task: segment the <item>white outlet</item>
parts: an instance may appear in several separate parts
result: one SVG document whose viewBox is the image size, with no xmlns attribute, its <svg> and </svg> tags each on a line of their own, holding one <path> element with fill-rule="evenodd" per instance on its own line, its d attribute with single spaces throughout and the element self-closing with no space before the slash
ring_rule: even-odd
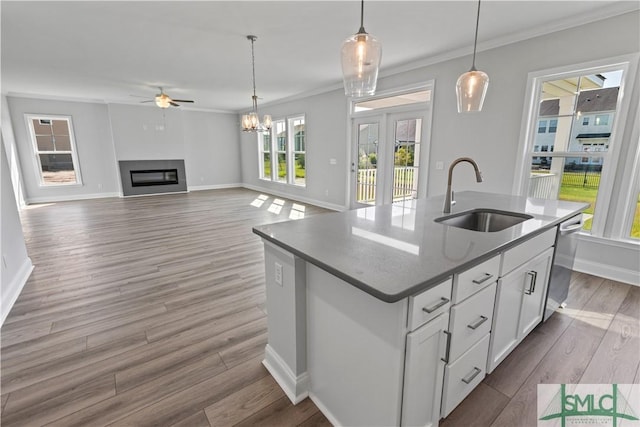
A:
<svg viewBox="0 0 640 427">
<path fill-rule="evenodd" d="M 100 182 L 97 186 L 99 190 L 100 189 L 101 190 L 102 189 L 102 185 Z"/>
<path fill-rule="evenodd" d="M 337 160 L 334 158 L 330 158 L 329 163 L 331 165 L 335 165 L 337 164 Z"/>
<path fill-rule="evenodd" d="M 441 161 L 437 161 L 435 165 L 435 169 L 438 170 L 443 170 L 444 168 L 444 163 Z"/>
<path fill-rule="evenodd" d="M 283 269 L 282 265 L 280 263 L 276 262 L 275 265 L 275 283 L 281 286 L 283 285 L 282 281 Z"/>
</svg>

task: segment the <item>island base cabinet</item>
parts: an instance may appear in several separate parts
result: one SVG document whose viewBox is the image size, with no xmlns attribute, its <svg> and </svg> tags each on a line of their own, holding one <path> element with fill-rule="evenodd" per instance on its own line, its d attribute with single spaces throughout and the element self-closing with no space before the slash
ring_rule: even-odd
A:
<svg viewBox="0 0 640 427">
<path fill-rule="evenodd" d="M 545 299 L 554 248 L 549 248 L 526 263 L 507 274 L 499 280 L 495 305 L 489 357 L 487 370 L 490 374 L 532 330 L 539 324 L 542 319 L 545 307 Z"/>
<path fill-rule="evenodd" d="M 444 313 L 407 335 L 404 387 L 401 426 L 438 426 L 439 421 L 447 341 L 446 331 L 448 324 L 448 314 Z"/>
<path fill-rule="evenodd" d="M 486 363 L 489 347 L 490 335 L 488 334 L 473 346 L 457 360 L 445 368 L 444 383 L 442 402 L 442 416 L 447 417 L 462 401 L 482 380 L 486 375 Z"/>
</svg>

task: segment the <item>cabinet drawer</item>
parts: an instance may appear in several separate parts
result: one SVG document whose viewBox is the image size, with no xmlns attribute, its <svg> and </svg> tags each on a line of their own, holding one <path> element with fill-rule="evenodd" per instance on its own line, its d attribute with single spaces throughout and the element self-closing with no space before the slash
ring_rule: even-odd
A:
<svg viewBox="0 0 640 427">
<path fill-rule="evenodd" d="M 442 417 L 448 416 L 452 411 L 482 380 L 486 374 L 485 370 L 489 344 L 489 334 L 487 334 L 477 343 L 456 361 L 445 368 L 444 387 L 443 392 L 442 409 L 441 413 Z"/>
<path fill-rule="evenodd" d="M 491 329 L 497 283 L 493 282 L 492 284 L 461 303 L 453 306 L 451 310 L 450 325 L 451 339 L 449 360 L 454 361 L 469 348 L 484 336 L 489 333 Z"/>
<path fill-rule="evenodd" d="M 448 312 L 451 304 L 451 298 L 452 280 L 450 278 L 445 281 L 415 296 L 409 298 L 409 311 L 408 326 L 409 330 L 413 330 L 444 312 Z"/>
<path fill-rule="evenodd" d="M 487 286 L 496 281 L 498 277 L 500 268 L 500 255 L 497 256 L 454 276 L 453 297 L 453 303 L 456 304 Z"/>
<path fill-rule="evenodd" d="M 503 256 L 501 272 L 500 275 L 503 276 L 532 258 L 541 253 L 546 249 L 554 245 L 556 236 L 556 227 L 546 231 L 541 234 L 530 239 L 504 252 Z"/>
</svg>

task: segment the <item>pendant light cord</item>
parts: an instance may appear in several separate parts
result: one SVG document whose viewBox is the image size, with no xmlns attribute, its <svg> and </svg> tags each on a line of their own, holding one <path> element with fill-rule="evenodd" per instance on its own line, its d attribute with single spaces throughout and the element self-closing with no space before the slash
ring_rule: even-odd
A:
<svg viewBox="0 0 640 427">
<path fill-rule="evenodd" d="M 365 32 L 363 21 L 364 21 L 364 0 L 361 0 L 361 23 L 360 28 L 358 32 L 358 34 L 366 34 L 366 30 Z"/>
<path fill-rule="evenodd" d="M 254 111 L 257 115 L 257 98 L 256 93 L 255 70 L 255 62 L 254 45 L 254 41 L 255 41 L 257 37 L 251 35 L 246 37 L 251 41 L 251 47 L 252 67 L 253 89 L 253 96 L 252 98 Z"/>
<path fill-rule="evenodd" d="M 479 22 L 480 10 L 480 6 L 481 0 L 478 0 L 477 17 L 475 33 L 473 55 L 472 66 L 471 71 L 476 71 L 475 63 L 476 53 L 477 44 L 478 32 Z"/>
</svg>

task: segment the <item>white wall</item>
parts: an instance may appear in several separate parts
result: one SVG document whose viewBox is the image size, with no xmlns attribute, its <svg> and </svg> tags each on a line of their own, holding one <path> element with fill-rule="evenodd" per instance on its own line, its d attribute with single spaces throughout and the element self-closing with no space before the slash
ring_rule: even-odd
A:
<svg viewBox="0 0 640 427">
<path fill-rule="evenodd" d="M 29 203 L 111 196 L 118 195 L 118 181 L 110 126 L 107 111 L 107 106 L 103 104 L 8 97 L 8 102 L 21 168 L 25 201 Z M 25 114 L 37 114 L 68 115 L 72 117 L 72 122 L 76 139 L 76 145 L 83 186 L 39 187 L 39 173 L 37 169 L 34 154 L 25 119 Z"/>
<path fill-rule="evenodd" d="M 0 221 L 1 225 L 0 252 L 2 257 L 0 261 L 0 326 L 1 326 L 27 280 L 33 268 L 31 260 L 28 256 L 18 213 L 17 205 L 12 186 L 9 165 L 3 141 L 0 145 L 1 156 L 0 163 Z"/>
<path fill-rule="evenodd" d="M 240 142 L 239 127 L 236 114 L 216 114 L 190 111 L 183 114 L 184 149 L 187 181 L 190 190 L 196 189 L 219 188 L 227 186 L 241 186 L 242 178 L 240 156 Z"/>
</svg>

